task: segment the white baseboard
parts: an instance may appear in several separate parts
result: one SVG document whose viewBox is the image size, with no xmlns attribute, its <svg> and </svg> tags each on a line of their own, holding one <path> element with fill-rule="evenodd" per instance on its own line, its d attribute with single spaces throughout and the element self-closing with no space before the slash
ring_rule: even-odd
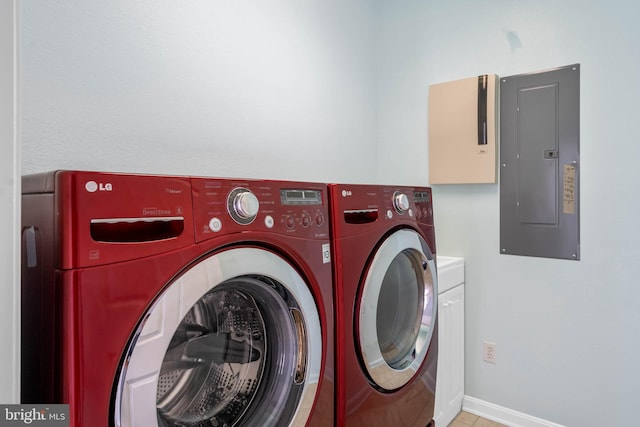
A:
<svg viewBox="0 0 640 427">
<path fill-rule="evenodd" d="M 462 407 L 463 411 L 468 412 L 511 427 L 565 427 L 555 423 L 497 405 L 469 396 L 465 395 L 463 400 Z"/>
</svg>

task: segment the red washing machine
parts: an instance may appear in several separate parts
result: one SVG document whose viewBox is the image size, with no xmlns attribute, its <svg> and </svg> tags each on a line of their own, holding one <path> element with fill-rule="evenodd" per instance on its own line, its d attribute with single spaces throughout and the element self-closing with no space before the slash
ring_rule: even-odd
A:
<svg viewBox="0 0 640 427">
<path fill-rule="evenodd" d="M 334 424 L 334 322 L 327 185 L 308 183 L 75 172 L 56 172 L 23 178 L 22 403 L 68 403 L 72 427 L 101 426 L 181 426 L 329 426 Z"/>
<path fill-rule="evenodd" d="M 437 284 L 435 262 L 435 241 L 431 193 L 430 188 L 331 184 L 329 188 L 332 217 L 332 241 L 334 257 L 334 273 L 336 324 L 336 411 L 337 425 L 351 427 L 424 427 L 433 425 L 437 359 Z"/>
</svg>

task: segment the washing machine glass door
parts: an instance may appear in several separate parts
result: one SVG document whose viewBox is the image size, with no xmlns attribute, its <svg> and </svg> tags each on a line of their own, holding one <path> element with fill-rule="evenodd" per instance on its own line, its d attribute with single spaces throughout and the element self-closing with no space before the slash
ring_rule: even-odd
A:
<svg viewBox="0 0 640 427">
<path fill-rule="evenodd" d="M 390 391 L 398 389 L 408 383 L 415 375 L 425 360 L 433 332 L 436 317 L 437 303 L 437 285 L 434 258 L 425 240 L 414 230 L 399 230 L 384 240 L 373 257 L 365 278 L 360 296 L 358 318 L 356 333 L 359 339 L 360 349 L 365 368 L 371 380 L 380 388 Z"/>
<path fill-rule="evenodd" d="M 323 351 L 319 315 L 308 286 L 295 269 L 282 258 L 269 251 L 253 248 L 243 248 L 224 251 L 211 256 L 191 267 L 168 287 L 149 310 L 132 341 L 119 378 L 114 406 L 115 426 L 257 426 L 304 426 L 309 416 L 318 386 Z"/>
</svg>

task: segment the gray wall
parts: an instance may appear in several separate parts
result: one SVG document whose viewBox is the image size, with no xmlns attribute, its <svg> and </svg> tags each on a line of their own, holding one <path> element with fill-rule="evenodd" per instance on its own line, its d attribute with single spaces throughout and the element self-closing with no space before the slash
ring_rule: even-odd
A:
<svg viewBox="0 0 640 427">
<path fill-rule="evenodd" d="M 128 1 L 20 0 L 21 115 L 24 174 L 58 168 L 161 173 L 324 180 L 369 181 L 375 178 L 376 142 L 375 24 L 372 6 L 369 1 L 256 1 L 152 0 Z"/>
<path fill-rule="evenodd" d="M 521 2 L 505 0 L 429 2 L 407 1 L 381 1 L 379 112 L 380 181 L 408 183 L 427 181 L 427 101 L 429 84 L 490 73 L 506 76 L 576 63 L 581 63 L 581 262 L 499 255 L 499 185 L 435 186 L 434 197 L 438 253 L 466 257 L 466 395 L 568 426 L 630 425 L 636 417 L 640 323 L 640 289 L 635 268 L 640 258 L 637 212 L 640 208 L 637 185 L 639 180 L 640 86 L 640 37 L 635 4 L 630 1 L 551 1 Z M 482 362 L 482 341 L 497 342 L 497 364 Z"/>
</svg>

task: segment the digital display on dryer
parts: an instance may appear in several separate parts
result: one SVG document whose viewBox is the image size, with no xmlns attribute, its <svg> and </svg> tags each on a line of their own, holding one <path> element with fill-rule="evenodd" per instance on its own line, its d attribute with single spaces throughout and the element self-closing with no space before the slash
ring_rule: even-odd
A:
<svg viewBox="0 0 640 427">
<path fill-rule="evenodd" d="M 429 202 L 430 200 L 430 193 L 426 191 L 416 191 L 418 192 L 414 192 L 414 198 L 415 202 Z"/>
</svg>

